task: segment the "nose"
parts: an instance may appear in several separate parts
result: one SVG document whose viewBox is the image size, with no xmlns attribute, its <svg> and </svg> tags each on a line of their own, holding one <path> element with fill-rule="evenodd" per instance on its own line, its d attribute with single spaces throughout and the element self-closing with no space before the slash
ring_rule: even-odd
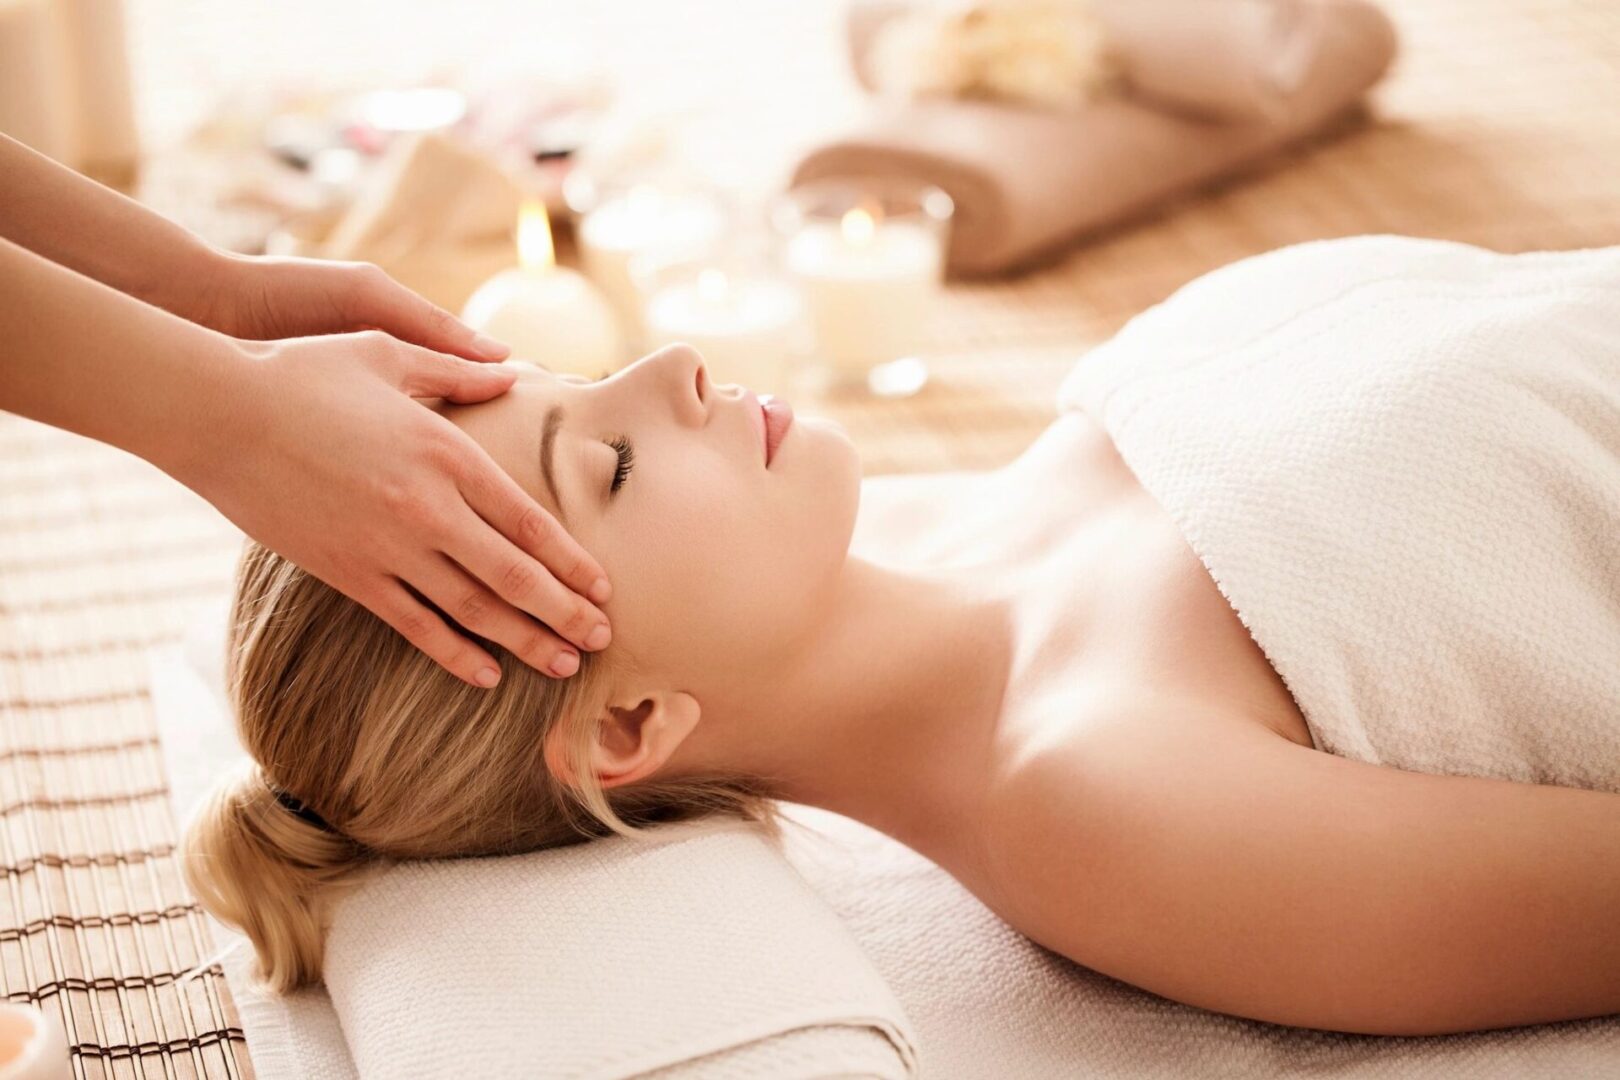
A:
<svg viewBox="0 0 1620 1080">
<path fill-rule="evenodd" d="M 657 396 L 670 403 L 678 421 L 698 427 L 707 425 L 714 393 L 701 355 L 692 346 L 682 343 L 675 343 L 661 348 L 637 361 L 625 370 L 624 374 L 647 379 L 657 384 Z"/>
</svg>

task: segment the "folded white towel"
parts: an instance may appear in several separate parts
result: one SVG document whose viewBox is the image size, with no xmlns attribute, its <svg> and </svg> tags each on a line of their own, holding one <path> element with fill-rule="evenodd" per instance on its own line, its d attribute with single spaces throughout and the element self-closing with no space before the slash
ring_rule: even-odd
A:
<svg viewBox="0 0 1620 1080">
<path fill-rule="evenodd" d="M 609 1078 L 704 1063 L 705 1076 L 731 1051 L 789 1032 L 800 1034 L 788 1051 L 824 1070 L 834 1061 L 864 1076 L 914 1076 L 915 1054 L 902 1008 L 833 910 L 749 823 L 726 820 L 666 825 L 646 844 L 619 837 L 521 856 L 402 864 L 362 887 L 338 906 L 326 948 L 326 983 L 361 1078 L 557 1076 Z"/>
<path fill-rule="evenodd" d="M 900 1078 L 917 1075 L 917 1051 L 904 1009 L 834 911 L 751 822 L 713 819 L 664 825 L 646 842 L 617 837 L 514 857 L 406 862 L 373 874 L 336 905 L 324 957 L 326 991 L 347 1053 L 319 1067 L 324 1076 L 365 1078 L 566 1076 L 579 1078 L 851 1075 Z M 177 671 L 172 659 L 154 667 L 154 693 L 188 703 L 164 711 L 207 717 L 204 739 L 169 736 L 171 774 L 196 798 L 202 760 L 236 755 L 222 701 Z M 332 1033 L 315 994 L 270 1001 L 239 980 L 244 1018 L 262 1017 L 280 1030 L 317 1021 L 328 1040 Z M 303 1063 L 310 1056 L 300 1047 L 271 1055 Z M 193 652 L 211 653 L 219 638 L 191 641 Z"/>
<path fill-rule="evenodd" d="M 1400 237 L 1362 237 L 1295 246 L 1230 265 L 1185 287 L 1082 360 L 1060 388 L 1060 408 L 1083 408 L 1101 422 L 1142 484 L 1168 511 L 1297 699 L 1318 749 L 1406 769 L 1620 791 L 1620 248 L 1506 255 L 1460 244 Z"/>
</svg>

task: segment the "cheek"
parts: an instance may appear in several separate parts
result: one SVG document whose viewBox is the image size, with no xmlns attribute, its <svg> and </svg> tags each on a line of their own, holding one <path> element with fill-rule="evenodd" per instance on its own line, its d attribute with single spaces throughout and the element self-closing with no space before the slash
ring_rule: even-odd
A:
<svg viewBox="0 0 1620 1080">
<path fill-rule="evenodd" d="M 859 467 L 850 450 L 846 460 L 829 460 L 824 469 L 739 487 L 734 475 L 705 482 L 689 473 L 690 482 L 648 496 L 638 504 L 635 530 L 612 541 L 618 554 L 609 570 L 618 592 L 622 580 L 627 612 L 613 615 L 615 631 L 633 652 L 673 665 L 699 664 L 719 654 L 733 661 L 787 647 L 814 618 L 847 554 L 859 488 Z"/>
</svg>

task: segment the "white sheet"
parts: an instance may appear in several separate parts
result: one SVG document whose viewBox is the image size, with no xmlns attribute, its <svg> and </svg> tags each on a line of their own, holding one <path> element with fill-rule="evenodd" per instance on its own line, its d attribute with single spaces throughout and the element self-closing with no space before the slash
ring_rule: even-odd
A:
<svg viewBox="0 0 1620 1080">
<path fill-rule="evenodd" d="M 1386 667 L 1355 651 L 1404 641 L 1427 660 L 1408 671 L 1404 692 L 1467 710 L 1489 705 L 1473 696 L 1452 700 L 1447 680 L 1479 676 L 1477 664 L 1450 671 L 1460 640 L 1420 638 L 1422 611 L 1404 611 L 1405 625 L 1355 622 L 1356 600 L 1318 586 L 1335 567 L 1353 566 L 1355 536 L 1412 554 L 1407 571 L 1438 605 L 1479 602 L 1471 587 L 1497 579 L 1445 578 L 1450 559 L 1518 548 L 1439 544 L 1446 564 L 1420 562 L 1426 532 L 1386 533 L 1400 521 L 1378 515 L 1377 502 L 1404 496 L 1394 486 L 1361 496 L 1373 518 L 1351 523 L 1312 503 L 1312 492 L 1372 439 L 1427 431 L 1452 451 L 1503 446 L 1509 487 L 1497 488 L 1495 468 L 1477 482 L 1497 498 L 1540 491 L 1556 506 L 1588 505 L 1602 494 L 1559 473 L 1538 473 L 1537 425 L 1547 424 L 1566 458 L 1585 429 L 1592 444 L 1613 447 L 1615 411 L 1547 416 L 1546 403 L 1503 414 L 1492 442 L 1458 442 L 1479 399 L 1460 400 L 1461 419 L 1442 391 L 1469 387 L 1455 363 L 1419 377 L 1425 392 L 1404 383 L 1387 351 L 1415 343 L 1418 356 L 1470 337 L 1467 325 L 1428 325 L 1417 295 L 1474 296 L 1475 344 L 1505 346 L 1480 380 L 1500 387 L 1526 374 L 1521 361 L 1580 356 L 1594 374 L 1620 362 L 1615 252 L 1578 256 L 1519 256 L 1510 262 L 1472 249 L 1377 238 L 1294 249 L 1208 275 L 1080 361 L 1061 393 L 1062 408 L 1094 407 L 1139 476 L 1169 506 L 1301 701 L 1317 739 L 1341 754 L 1362 745 L 1391 763 L 1424 761 L 1423 722 L 1450 723 L 1444 743 L 1465 748 L 1453 764 L 1484 768 L 1575 768 L 1558 739 L 1591 748 L 1582 729 L 1558 728 L 1543 708 L 1542 741 L 1513 726 L 1500 729 L 1540 756 L 1489 755 L 1470 737 L 1469 715 L 1505 725 L 1518 713 L 1388 709 L 1355 726 Z M 1620 1075 L 1620 1017 L 1430 1038 L 1353 1036 L 1268 1025 L 1181 1005 L 1072 964 L 1015 933 L 938 867 L 891 839 L 847 818 L 790 805 L 788 815 L 824 831 L 826 839 L 789 832 L 788 859 L 838 914 L 903 1005 L 912 1023 L 923 1076 L 943 1078 L 1114 1078 L 1299 1076 L 1388 1079 L 1413 1075 L 1534 1078 Z M 263 1079 L 352 1077 L 330 1008 L 315 991 L 272 1009 L 254 998 L 234 979 L 251 1053 Z M 195 705 L 196 675 L 171 652 L 154 656 L 154 692 L 178 800 L 197 790 L 198 762 L 173 755 L 224 717 Z M 1601 546 L 1618 534 L 1586 534 L 1555 515 L 1551 529 L 1488 519 L 1482 538 Z M 1259 356 L 1263 344 L 1276 377 L 1268 382 L 1238 366 L 1203 377 L 1182 373 L 1195 357 Z M 1363 410 L 1338 444 L 1310 433 L 1347 416 L 1352 405 Z M 1569 594 L 1578 617 L 1611 577 Z M 1385 391 L 1399 391 L 1393 401 L 1429 402 L 1407 425 Z M 218 638 L 218 626 L 203 618 L 191 640 Z M 1431 460 L 1419 457 L 1394 476 L 1410 480 Z M 1595 734 L 1615 761 L 1612 723 Z M 1564 629 L 1551 625 L 1546 648 L 1568 643 Z M 1162 393 L 1189 404 L 1178 410 L 1154 405 Z M 1329 514 L 1325 535 L 1309 529 L 1313 514 Z M 1389 637 L 1334 638 L 1345 628 Z M 1265 592 L 1270 572 L 1283 573 L 1284 586 Z M 1558 333 L 1530 333 L 1550 317 Z M 1306 545 L 1330 544 L 1338 562 Z M 1256 521 L 1268 521 L 1275 532 L 1256 537 Z M 1268 503 L 1291 492 L 1303 505 Z M 174 689 L 190 680 L 192 705 Z"/>
</svg>

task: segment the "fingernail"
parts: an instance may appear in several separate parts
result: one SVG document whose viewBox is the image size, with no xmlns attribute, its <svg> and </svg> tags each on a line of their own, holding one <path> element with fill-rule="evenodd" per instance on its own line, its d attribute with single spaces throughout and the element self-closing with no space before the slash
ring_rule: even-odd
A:
<svg viewBox="0 0 1620 1080">
<path fill-rule="evenodd" d="M 500 676 L 498 670 L 494 668 L 485 668 L 478 671 L 475 676 L 475 680 L 478 685 L 487 688 L 493 688 L 499 681 Z"/>
<path fill-rule="evenodd" d="M 592 650 L 598 650 L 606 646 L 611 639 L 611 631 L 607 623 L 602 623 L 592 630 L 585 640 L 585 646 Z"/>
<path fill-rule="evenodd" d="M 549 669 L 551 673 L 559 677 L 566 677 L 573 674 L 578 668 L 579 662 L 577 654 L 565 651 L 559 654 L 552 662 Z"/>
<path fill-rule="evenodd" d="M 510 353 L 510 347 L 481 332 L 477 332 L 471 342 L 474 350 L 487 357 L 497 360 L 504 358 Z"/>
<path fill-rule="evenodd" d="M 611 587 L 606 577 L 600 577 L 594 582 L 589 591 L 588 596 L 594 603 L 601 604 L 607 602 L 611 596 Z"/>
</svg>

